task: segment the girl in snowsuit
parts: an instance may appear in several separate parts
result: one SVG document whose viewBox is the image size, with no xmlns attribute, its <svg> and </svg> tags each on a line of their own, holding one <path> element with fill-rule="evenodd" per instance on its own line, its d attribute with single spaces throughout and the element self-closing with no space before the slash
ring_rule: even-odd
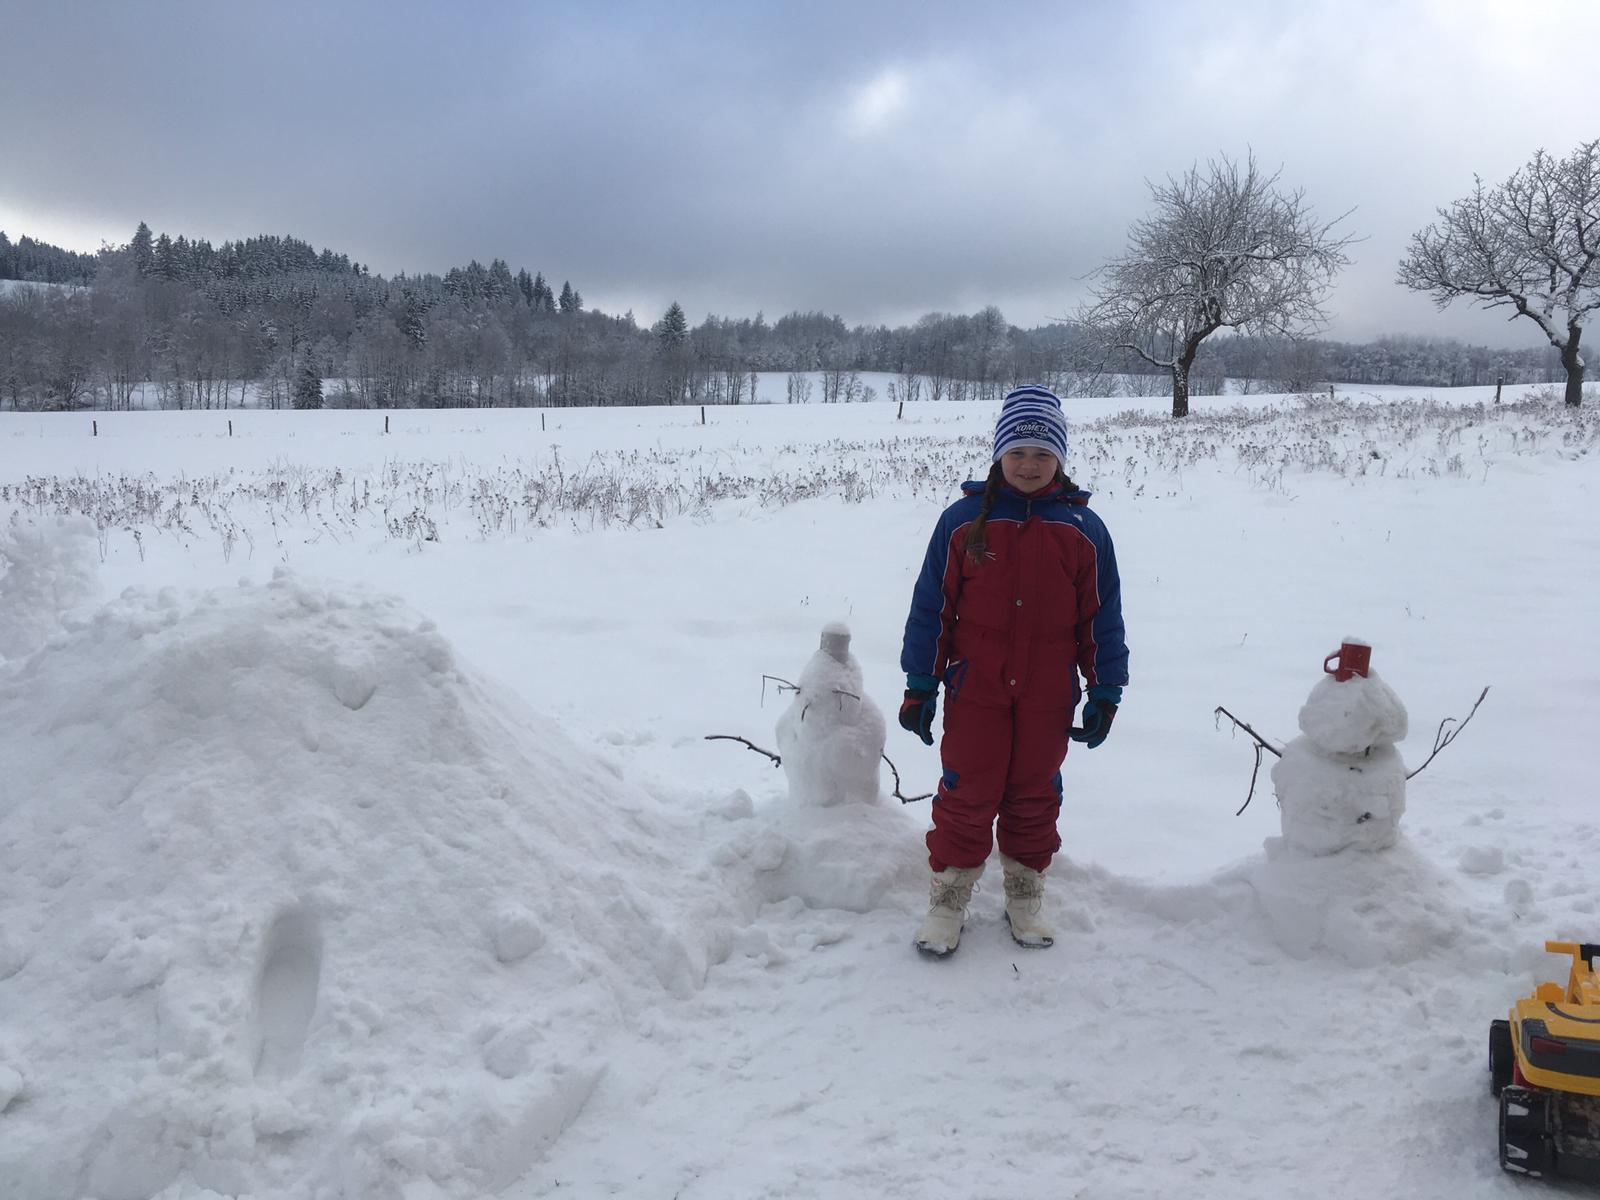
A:
<svg viewBox="0 0 1600 1200">
<path fill-rule="evenodd" d="M 1118 574 L 1111 537 L 1082 492 L 1064 475 L 1068 432 L 1058 397 L 1044 387 L 1025 386 L 1006 395 L 995 431 L 992 466 L 985 482 L 968 482 L 938 521 L 915 587 L 901 655 L 908 680 L 899 723 L 931 745 L 938 686 L 945 687 L 946 707 L 940 752 L 943 771 L 933 806 L 933 827 L 926 839 L 933 876 L 931 908 L 916 938 L 917 949 L 939 957 L 957 948 L 972 890 L 997 840 L 1005 877 L 1006 913 L 1012 937 L 1026 947 L 1050 946 L 1053 937 L 1041 914 L 1042 874 L 1061 845 L 1056 823 L 1062 799 L 1061 769 L 1071 739 L 1097 748 L 1111 727 L 1128 676 Z M 1080 727 L 1072 726 L 1073 713 L 1086 693 Z"/>
</svg>

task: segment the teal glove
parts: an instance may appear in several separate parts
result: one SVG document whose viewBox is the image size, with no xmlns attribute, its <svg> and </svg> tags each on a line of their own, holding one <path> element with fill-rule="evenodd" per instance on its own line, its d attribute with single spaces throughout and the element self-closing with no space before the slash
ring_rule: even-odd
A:
<svg viewBox="0 0 1600 1200">
<path fill-rule="evenodd" d="M 898 719 L 902 728 L 917 735 L 927 745 L 933 745 L 932 724 L 936 712 L 937 680 L 931 676 L 907 674 L 907 686 Z"/>
<path fill-rule="evenodd" d="M 1086 702 L 1081 713 L 1082 725 L 1069 729 L 1069 739 L 1085 744 L 1086 749 L 1096 748 L 1104 742 L 1116 715 L 1122 695 L 1122 687 L 1109 685 L 1096 685 L 1088 689 Z"/>
</svg>

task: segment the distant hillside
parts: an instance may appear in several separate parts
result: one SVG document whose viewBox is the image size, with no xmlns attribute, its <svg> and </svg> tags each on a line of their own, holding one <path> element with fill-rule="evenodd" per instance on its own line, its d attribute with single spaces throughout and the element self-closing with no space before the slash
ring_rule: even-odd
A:
<svg viewBox="0 0 1600 1200">
<path fill-rule="evenodd" d="M 1172 380 L 1132 359 L 1102 361 L 1084 332 L 1067 322 L 1020 329 L 992 305 L 970 315 L 929 313 L 906 327 L 849 326 L 835 313 L 793 311 L 776 319 L 708 315 L 696 326 L 676 301 L 654 320 L 590 310 L 569 280 L 556 290 L 540 272 L 513 271 L 503 258 L 417 275 L 377 276 L 348 256 L 289 236 L 263 235 L 221 243 L 155 233 L 142 221 L 129 242 L 91 256 L 0 233 L 0 279 L 61 286 L 0 289 L 0 407 L 19 409 L 125 408 L 153 392 L 165 408 L 236 406 L 250 396 L 266 406 L 431 406 L 743 403 L 752 399 L 756 373 L 792 372 L 791 402 L 861 399 L 860 372 L 892 376 L 891 398 L 997 400 L 1015 382 L 1037 382 L 1071 394 L 1100 394 L 1109 372 L 1129 394 L 1159 394 Z M 1366 344 L 1218 336 L 1205 344 L 1189 375 L 1191 393 L 1321 391 L 1330 383 L 1442 386 L 1553 381 L 1560 363 L 1547 346 L 1495 351 L 1450 340 L 1397 337 Z"/>
<path fill-rule="evenodd" d="M 141 222 L 127 247 L 138 275 L 199 284 L 215 280 L 255 280 L 302 272 L 321 272 L 332 275 L 361 276 L 366 270 L 347 256 L 328 249 L 317 251 L 313 245 L 291 236 L 261 235 L 236 241 L 226 241 L 217 249 L 206 239 L 191 240 L 181 233 L 175 240 L 164 232 L 155 236 L 146 223 Z"/>
<path fill-rule="evenodd" d="M 97 272 L 97 256 L 70 251 L 22 235 L 14 244 L 4 231 L 0 231 L 0 281 L 16 280 L 32 282 L 86 284 L 92 282 Z"/>
</svg>

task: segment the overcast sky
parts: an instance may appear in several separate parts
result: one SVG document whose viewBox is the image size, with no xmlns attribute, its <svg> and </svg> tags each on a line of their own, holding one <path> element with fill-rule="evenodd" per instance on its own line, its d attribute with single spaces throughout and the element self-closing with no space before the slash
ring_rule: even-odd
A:
<svg viewBox="0 0 1600 1200">
<path fill-rule="evenodd" d="M 1534 327 L 1456 306 L 1444 314 L 1392 282 L 1409 236 L 1480 175 L 1497 183 L 1541 146 L 1558 155 L 1600 134 L 1600 0 L 1256 0 L 974 4 L 834 2 L 493 3 L 0 0 L 0 229 L 83 250 L 127 242 L 136 224 L 213 240 L 287 232 L 393 275 L 498 258 L 580 288 L 588 305 L 652 321 L 676 298 L 692 318 L 823 309 L 855 322 L 904 323 L 927 311 L 973 311 L 991 302 L 1021 326 L 1067 314 L 1148 203 L 1148 183 L 1216 155 L 1254 155 L 1328 219 L 1353 208 L 1343 227 L 1363 237 L 1329 304 L 1330 336 L 1359 340 L 1389 332 L 1447 334 L 1503 345 L 1537 345 Z"/>
</svg>

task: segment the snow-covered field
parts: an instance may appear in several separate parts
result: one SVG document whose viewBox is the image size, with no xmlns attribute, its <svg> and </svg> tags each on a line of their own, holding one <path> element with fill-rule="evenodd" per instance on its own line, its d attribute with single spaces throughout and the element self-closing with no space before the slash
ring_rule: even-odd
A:
<svg viewBox="0 0 1600 1200">
<path fill-rule="evenodd" d="M 78 285 L 47 283 L 7 279 L 0 281 L 0 297 L 27 291 L 52 290 L 74 290 Z"/>
<path fill-rule="evenodd" d="M 771 747 L 787 700 L 763 674 L 795 679 L 829 620 L 848 624 L 871 698 L 897 706 L 899 641 L 913 577 L 938 510 L 986 463 L 991 406 L 854 404 L 699 409 L 0 415 L 0 797 L 0 1195 L 21 1200 L 559 1197 L 1475 1196 L 1524 1194 L 1496 1165 L 1484 1053 L 1488 1022 L 1546 969 L 1545 938 L 1600 939 L 1593 735 L 1599 718 L 1600 418 L 1538 401 L 1485 406 L 1491 388 L 1365 405 L 1202 401 L 1184 424 L 1164 419 L 1165 399 L 1069 401 L 1073 463 L 1117 541 L 1134 678 L 1110 739 L 1066 763 L 1065 850 L 1047 878 L 1056 947 L 1027 953 L 1006 937 L 997 882 L 980 892 L 959 954 L 928 963 L 909 944 L 925 902 L 925 803 L 797 807 L 770 762 L 716 733 Z M 1440 723 L 1491 691 L 1466 731 L 1410 782 L 1397 846 L 1312 859 L 1262 853 L 1280 827 L 1265 766 L 1248 809 L 1253 744 L 1212 713 L 1219 703 L 1282 746 L 1330 651 L 1355 634 L 1411 713 L 1406 765 L 1426 759 Z M 908 795 L 931 790 L 936 753 L 893 727 L 887 747 Z"/>
</svg>

